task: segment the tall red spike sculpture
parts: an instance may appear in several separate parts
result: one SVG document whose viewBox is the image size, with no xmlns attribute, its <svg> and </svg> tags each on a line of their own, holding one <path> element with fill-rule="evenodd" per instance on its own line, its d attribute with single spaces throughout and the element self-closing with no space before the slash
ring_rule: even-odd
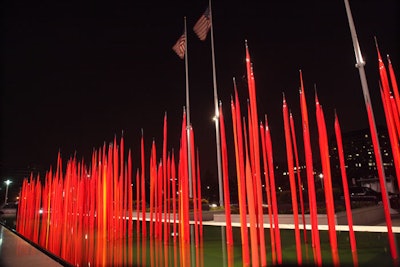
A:
<svg viewBox="0 0 400 267">
<path fill-rule="evenodd" d="M 140 219 L 139 221 L 140 213 L 140 174 L 139 169 L 137 169 L 136 174 L 136 181 L 135 185 L 136 191 L 136 228 L 136 232 L 138 239 L 140 236 Z"/>
<path fill-rule="evenodd" d="M 385 93 L 385 99 L 391 99 L 385 101 L 392 102 L 387 109 L 388 109 L 386 117 L 390 116 L 392 121 L 394 130 L 391 130 L 396 133 L 398 138 L 400 138 L 400 99 L 396 79 L 391 62 L 389 56 L 387 56 L 388 60 L 388 64 L 390 79 L 394 96 L 393 98 L 390 90 L 389 81 L 387 74 L 386 69 L 383 63 L 379 50 L 378 45 L 376 45 L 378 56 L 379 71 L 381 80 L 381 84 Z M 399 161 L 395 159 L 395 164 Z M 398 180 L 400 175 L 397 174 Z M 393 150 L 393 144 L 392 147 Z M 386 110 L 385 113 L 386 115 Z"/>
<path fill-rule="evenodd" d="M 347 220 L 349 228 L 349 235 L 353 261 L 353 265 L 356 267 L 358 266 L 358 260 L 355 234 L 353 228 L 353 223 L 351 207 L 347 176 L 345 166 L 344 153 L 343 149 L 342 138 L 339 121 L 335 111 L 335 121 L 334 125 L 337 144 L 337 149 L 338 153 L 342 179 L 344 197 L 345 201 Z"/>
<path fill-rule="evenodd" d="M 382 89 L 383 89 L 381 94 L 387 125 L 389 137 L 391 145 L 396 174 L 398 185 L 400 189 L 400 150 L 399 146 L 400 134 L 400 124 L 399 120 L 398 111 L 395 103 L 393 100 L 393 106 L 391 100 L 392 98 L 389 83 L 386 70 L 379 51 L 379 49 L 377 46 L 378 60 L 380 77 Z M 395 79 L 394 80 L 394 84 L 396 84 Z M 395 126 L 397 121 L 397 127 Z"/>
<path fill-rule="evenodd" d="M 141 143 L 141 191 L 141 196 L 142 216 L 142 238 L 145 238 L 147 234 L 146 229 L 146 199 L 145 180 L 145 161 L 144 142 L 143 132 L 142 130 Z"/>
<path fill-rule="evenodd" d="M 229 183 L 228 164 L 228 158 L 226 141 L 225 130 L 225 126 L 222 108 L 221 103 L 219 108 L 220 132 L 221 144 L 222 156 L 222 160 L 223 180 L 225 207 L 226 229 L 227 245 L 233 245 L 232 224 L 231 220 L 230 199 Z"/>
<path fill-rule="evenodd" d="M 400 97 L 397 82 L 394 72 L 393 68 L 389 55 L 387 57 L 388 61 L 388 65 L 390 78 L 395 99 L 394 101 L 395 101 L 398 113 L 398 117 L 400 117 Z"/>
<path fill-rule="evenodd" d="M 378 174 L 382 196 L 382 201 L 384 209 L 385 218 L 388 231 L 388 236 L 390 249 L 393 260 L 398 260 L 398 253 L 396 248 L 396 244 L 392 227 L 392 222 L 389 209 L 390 207 L 386 188 L 385 179 L 382 171 L 378 171 Z M 373 144 L 377 167 L 378 170 L 383 170 L 383 166 L 381 157 L 379 155 L 379 151 L 378 138 L 376 135 L 375 131 L 371 130 L 371 135 Z M 369 121 L 371 126 L 372 124 L 373 116 L 371 106 L 369 102 L 367 105 L 367 112 Z"/>
<path fill-rule="evenodd" d="M 244 130 L 245 147 L 246 159 L 246 188 L 247 194 L 248 208 L 250 220 L 250 236 L 251 246 L 252 266 L 259 266 L 259 249 L 257 237 L 257 220 L 255 212 L 256 209 L 254 201 L 254 193 L 253 188 L 254 190 L 252 175 L 252 171 L 250 166 L 249 157 L 246 134 L 246 130 Z"/>
<path fill-rule="evenodd" d="M 258 119 L 256 99 L 256 94 L 254 74 L 251 65 L 250 55 L 248 50 L 247 41 L 246 44 L 246 65 L 248 82 L 249 96 L 250 100 L 251 118 L 249 114 L 249 123 L 251 120 L 252 130 L 251 128 L 252 136 L 249 135 L 249 139 L 252 140 L 254 147 L 254 165 L 252 168 L 254 172 L 255 186 L 255 190 L 257 214 L 257 221 L 260 247 L 261 259 L 261 266 L 266 266 L 266 253 L 264 233 L 263 222 L 263 210 L 262 206 L 263 202 L 262 198 L 260 166 L 259 140 L 258 127 Z M 250 127 L 249 132 L 250 134 Z"/>
<path fill-rule="evenodd" d="M 64 198 L 63 213 L 63 227 L 62 234 L 63 232 L 61 244 L 66 244 L 67 240 L 67 235 L 68 231 L 67 231 L 69 223 L 69 216 L 70 218 L 69 208 L 68 204 L 69 204 L 71 196 L 72 196 L 70 188 L 71 177 L 70 172 L 70 168 L 71 168 L 70 164 L 67 164 L 67 168 L 66 175 L 64 183 L 64 190 L 63 194 L 65 194 Z M 66 246 L 62 246 L 61 257 L 66 259 L 67 255 Z"/>
<path fill-rule="evenodd" d="M 125 169 L 124 158 L 125 157 L 124 152 L 124 142 L 123 131 L 120 140 L 120 153 L 119 157 L 120 161 L 120 172 L 119 176 L 120 182 L 120 188 L 123 192 L 120 196 L 120 202 L 121 200 L 120 207 L 120 228 L 122 228 L 119 238 L 123 239 L 126 234 L 127 230 L 127 224 L 125 220 L 128 215 L 128 210 L 127 212 L 128 204 L 128 181 Z M 130 186 L 131 182 L 129 185 Z"/>
<path fill-rule="evenodd" d="M 397 113 L 399 113 L 395 100 L 396 99 L 392 96 L 390 96 L 390 102 L 393 115 L 394 119 L 393 118 L 395 131 L 398 134 L 396 135 L 400 137 L 400 116 L 396 116 Z"/>
<path fill-rule="evenodd" d="M 320 246 L 320 241 L 318 227 L 317 210 L 315 188 L 314 181 L 313 164 L 310 137 L 309 129 L 308 114 L 304 89 L 302 75 L 300 70 L 300 102 L 302 118 L 304 147 L 305 151 L 306 165 L 307 178 L 308 184 L 309 204 L 311 223 L 312 243 L 314 255 L 315 262 L 318 266 L 322 266 L 322 260 Z"/>
<path fill-rule="evenodd" d="M 307 243 L 307 234 L 305 216 L 305 212 L 303 196 L 303 184 L 301 178 L 301 171 L 299 161 L 297 146 L 296 136 L 294 122 L 293 117 L 291 112 L 289 110 L 289 117 L 293 147 L 294 157 L 295 155 L 296 170 L 298 186 L 300 203 L 302 216 L 303 230 L 304 242 Z"/>
<path fill-rule="evenodd" d="M 262 147 L 263 162 L 265 179 L 265 184 L 267 199 L 268 210 L 269 220 L 270 228 L 269 226 L 270 234 L 270 238 L 272 255 L 272 263 L 276 265 L 276 252 L 275 237 L 275 233 L 273 225 L 273 213 L 271 197 L 271 192 L 270 181 L 268 171 L 267 156 L 266 149 L 265 132 L 263 124 L 261 122 L 260 127 L 260 132 Z"/>
<path fill-rule="evenodd" d="M 186 134 L 187 130 L 186 119 L 186 112 L 184 111 L 182 122 L 181 139 L 180 156 L 179 167 L 178 165 L 179 173 L 179 213 L 179 242 L 181 254 L 181 266 L 190 266 L 190 245 L 189 222 L 189 194 L 188 171 L 188 144 L 187 139 L 188 135 Z"/>
<path fill-rule="evenodd" d="M 194 235 L 195 241 L 195 247 L 199 247 L 199 242 L 198 215 L 198 207 L 197 194 L 196 173 L 196 165 L 195 150 L 195 146 L 193 129 L 191 127 L 190 132 L 190 139 L 189 137 L 190 143 L 191 160 L 192 176 L 192 197 L 191 201 L 193 205 L 193 211 L 194 225 L 195 237 Z M 198 249 L 195 254 L 198 255 Z"/>
<path fill-rule="evenodd" d="M 155 204 L 156 196 L 156 188 L 157 170 L 156 153 L 156 149 L 154 139 L 152 143 L 150 162 L 150 208 L 149 206 L 150 211 L 149 232 L 150 238 L 154 238 L 154 211 L 156 203 Z"/>
<path fill-rule="evenodd" d="M 39 237 L 39 214 L 41 198 L 41 185 L 39 173 L 36 179 L 35 188 L 34 211 L 34 217 L 33 236 L 32 241 L 36 243 L 38 243 Z"/>
<path fill-rule="evenodd" d="M 245 174 L 244 170 L 243 150 L 242 131 L 241 124 L 240 105 L 238 97 L 236 88 L 236 84 L 234 83 L 235 98 L 235 102 L 231 99 L 231 106 L 233 129 L 233 133 L 235 149 L 236 168 L 236 172 L 238 187 L 238 197 L 239 205 L 240 221 L 241 225 L 247 227 L 241 227 L 242 257 L 244 267 L 250 265 L 248 238 L 248 233 L 246 217 L 247 213 L 246 205 Z"/>
<path fill-rule="evenodd" d="M 158 240 L 162 240 L 162 215 L 163 211 L 162 207 L 163 201 L 163 190 L 164 192 L 163 183 L 163 168 L 162 161 L 161 159 L 158 165 L 157 176 L 156 190 L 157 194 L 156 199 L 156 225 L 157 223 L 156 232 L 156 237 Z"/>
<path fill-rule="evenodd" d="M 389 137 L 391 145 L 393 158 L 394 162 L 397 179 L 399 187 L 400 189 L 400 146 L 399 148 L 400 140 L 400 136 L 398 136 L 396 132 L 396 128 L 394 120 L 395 120 L 394 116 L 394 112 L 392 112 L 392 107 L 395 106 L 391 103 L 395 103 L 390 100 L 394 98 L 388 96 L 387 92 L 383 89 L 380 90 L 381 93 L 381 97 L 383 104 L 386 121 L 388 130 Z"/>
<path fill-rule="evenodd" d="M 169 177 L 167 177 L 167 168 L 168 166 L 167 159 L 167 114 L 166 112 L 164 116 L 163 131 L 163 144 L 162 157 L 163 173 L 162 178 L 163 176 L 163 205 L 164 209 L 163 214 L 164 221 L 163 225 L 164 225 L 163 229 L 164 235 L 164 242 L 167 242 L 168 238 L 168 234 L 167 227 L 168 226 L 167 221 L 167 199 L 168 183 Z"/>
<path fill-rule="evenodd" d="M 169 241 L 170 231 L 170 226 L 169 228 L 171 221 L 170 217 L 171 215 L 171 182 L 172 178 L 171 173 L 171 156 L 170 152 L 168 152 L 167 159 L 167 201 L 166 206 L 167 204 L 167 222 L 168 226 L 167 228 L 167 232 L 168 238 L 167 236 L 167 241 Z"/>
<path fill-rule="evenodd" d="M 174 151 L 172 151 L 171 162 L 171 168 L 172 188 L 172 206 L 173 212 L 172 210 L 173 218 L 173 237 L 174 243 L 176 243 L 177 237 L 177 225 L 176 203 L 176 193 L 177 195 L 176 188 L 176 182 L 177 178 L 176 173 L 175 159 L 174 155 Z"/>
<path fill-rule="evenodd" d="M 50 197 L 51 170 L 50 168 L 50 172 L 46 172 L 45 179 L 45 183 L 44 187 L 42 191 L 42 202 L 41 200 L 42 206 L 42 211 L 47 211 L 48 209 Z M 49 216 L 49 214 L 46 215 L 42 215 L 42 220 L 43 220 L 47 223 L 42 222 L 40 228 L 40 234 L 41 232 L 39 243 L 42 247 L 46 247 L 47 232 L 47 228 Z"/>
<path fill-rule="evenodd" d="M 384 211 L 388 232 L 388 236 L 391 254 L 393 260 L 398 261 L 398 253 L 396 247 L 396 242 L 393 233 L 392 226 L 392 222 L 390 214 L 390 208 L 386 186 L 385 174 L 384 173 L 382 158 L 380 152 L 379 142 L 377 134 L 373 112 L 371 103 L 369 99 L 369 93 L 364 93 L 368 119 L 370 127 L 371 137 L 373 145 L 374 152 L 380 185 L 381 192 L 382 196 L 382 202 L 384 207 Z"/>
<path fill-rule="evenodd" d="M 278 210 L 276 194 L 275 177 L 274 173 L 273 154 L 271 136 L 268 121 L 265 117 L 265 131 L 266 151 L 268 163 L 268 171 L 270 179 L 271 187 L 271 191 L 272 207 L 274 219 L 274 225 L 273 225 L 275 232 L 275 240 L 277 259 L 278 264 L 282 264 L 282 255 L 281 242 L 279 225 Z"/>
<path fill-rule="evenodd" d="M 112 148 L 112 155 L 111 153 L 112 161 L 112 172 L 113 182 L 112 184 L 113 192 L 112 211 L 113 209 L 114 213 L 112 217 L 112 226 L 113 235 L 112 239 L 117 239 L 119 234 L 119 219 L 118 221 L 119 213 L 120 198 L 119 176 L 119 169 L 118 149 L 117 145 L 116 136 L 114 136 L 114 142 Z"/>
<path fill-rule="evenodd" d="M 340 265 L 337 245 L 337 241 L 335 225 L 335 218 L 334 201 L 333 197 L 331 176 L 330 163 L 329 149 L 324 116 L 323 110 L 319 102 L 318 98 L 316 93 L 315 97 L 317 122 L 319 139 L 319 145 L 323 176 L 324 187 L 326 207 L 327 212 L 329 239 L 330 241 L 332 257 L 334 266 L 338 266 Z"/>
<path fill-rule="evenodd" d="M 288 170 L 290 185 L 291 196 L 292 202 L 293 217 L 294 221 L 296 246 L 297 262 L 298 266 L 302 264 L 302 257 L 301 244 L 299 227 L 298 218 L 298 206 L 297 201 L 296 186 L 294 174 L 294 170 L 293 155 L 291 139 L 290 132 L 288 109 L 285 98 L 283 95 L 283 110 L 284 128 L 286 145 L 286 149 L 288 166 Z"/>
<path fill-rule="evenodd" d="M 184 249 L 187 249 L 187 244 L 191 243 L 190 242 L 189 227 L 189 193 L 188 170 L 189 165 L 187 156 L 188 146 L 187 137 L 188 137 L 186 133 L 188 125 L 186 125 L 186 112 L 184 112 L 182 123 L 181 140 L 181 154 L 179 166 L 180 172 L 180 183 L 181 190 L 180 194 L 181 210 L 182 218 L 180 218 L 180 224 L 182 229 L 181 240 L 185 244 Z"/>
</svg>

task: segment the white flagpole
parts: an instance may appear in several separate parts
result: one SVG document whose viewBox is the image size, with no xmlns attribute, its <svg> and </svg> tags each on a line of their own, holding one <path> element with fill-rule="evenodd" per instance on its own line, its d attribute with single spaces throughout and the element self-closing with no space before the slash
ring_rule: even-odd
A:
<svg viewBox="0 0 400 267">
<path fill-rule="evenodd" d="M 220 135 L 219 122 L 219 116 L 218 97 L 217 92 L 216 73 L 215 60 L 214 45 L 213 26 L 212 17 L 212 13 L 211 0 L 209 0 L 210 23 L 211 46 L 212 56 L 213 79 L 214 100 L 215 110 L 215 114 L 214 118 L 216 131 L 216 138 L 217 158 L 218 174 L 219 196 L 219 202 L 220 206 L 224 206 L 223 186 L 222 182 L 222 178 L 221 155 Z"/>
<path fill-rule="evenodd" d="M 344 0 L 347 15 L 349 23 L 354 50 L 356 61 L 356 67 L 359 71 L 360 79 L 366 107 L 370 106 L 371 114 L 372 115 L 371 126 L 372 130 L 375 132 L 375 136 L 378 136 L 375 121 L 375 119 L 370 98 L 368 86 L 364 67 L 365 63 L 362 57 L 361 50 L 359 44 L 355 27 L 350 7 L 348 0 Z M 382 165 L 382 168 L 377 172 L 381 172 L 383 177 L 385 178 L 384 170 Z M 380 159 L 382 163 L 382 158 L 379 147 L 379 154 L 377 155 Z M 378 137 L 376 142 L 380 148 Z M 384 184 L 386 187 L 386 182 Z"/>
<path fill-rule="evenodd" d="M 186 22 L 186 17 L 184 17 L 184 24 L 185 46 L 185 55 L 184 53 L 185 61 L 185 67 L 186 89 L 186 112 L 187 120 L 186 124 L 187 136 L 187 142 L 188 150 L 187 148 L 188 158 L 188 171 L 189 191 L 189 198 L 193 198 L 192 185 L 191 153 L 190 140 L 190 128 L 191 130 L 190 113 L 189 92 L 189 88 L 188 67 L 188 51 L 187 46 L 188 40 Z"/>
<path fill-rule="evenodd" d="M 186 21 L 186 15 L 184 18 L 184 23 L 185 45 L 185 70 L 186 88 L 186 92 L 187 122 L 186 128 L 187 132 L 187 146 L 188 168 L 188 174 L 189 198 L 195 201 L 193 198 L 192 177 L 191 151 L 190 130 L 191 130 L 190 113 L 189 89 L 188 64 L 188 52 L 187 45 L 188 41 Z M 190 231 L 191 253 L 191 258 L 195 258 L 194 243 L 194 226 L 190 224 Z M 191 260 L 191 266 L 194 266 L 194 262 L 195 261 Z"/>
<path fill-rule="evenodd" d="M 371 117 L 370 123 L 371 131 L 374 131 L 375 137 L 375 141 L 378 147 L 378 155 L 375 156 L 383 163 L 380 148 L 378 136 L 376 127 L 375 120 L 369 93 L 364 67 L 365 63 L 363 60 L 360 48 L 352 15 L 350 7 L 348 0 L 344 0 L 347 15 L 354 49 L 356 60 L 356 68 L 358 68 L 362 87 L 366 107 L 367 110 L 369 105 Z M 386 199 L 389 200 L 386 183 L 386 178 L 383 166 L 382 164 L 381 168 L 377 169 L 378 173 L 381 173 L 378 176 L 380 180 L 381 186 L 382 184 L 381 193 L 386 195 Z M 397 243 L 393 233 L 388 225 L 388 239 L 395 244 L 396 249 L 391 249 L 393 259 L 398 259 L 397 250 Z M 391 221 L 391 217 L 385 213 L 386 221 Z M 387 204 L 390 213 L 390 200 Z M 371 137 L 374 138 L 374 136 Z"/>
</svg>

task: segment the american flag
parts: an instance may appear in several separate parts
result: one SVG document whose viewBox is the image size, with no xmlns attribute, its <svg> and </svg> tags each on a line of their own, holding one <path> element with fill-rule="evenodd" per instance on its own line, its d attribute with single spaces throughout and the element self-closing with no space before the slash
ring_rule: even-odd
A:
<svg viewBox="0 0 400 267">
<path fill-rule="evenodd" d="M 185 34 L 182 34 L 172 48 L 178 56 L 182 59 L 184 58 L 185 54 L 185 46 L 186 38 Z"/>
<path fill-rule="evenodd" d="M 206 39 L 208 32 L 211 26 L 210 13 L 210 11 L 209 6 L 196 23 L 193 28 L 194 31 L 200 40 L 203 41 Z"/>
</svg>

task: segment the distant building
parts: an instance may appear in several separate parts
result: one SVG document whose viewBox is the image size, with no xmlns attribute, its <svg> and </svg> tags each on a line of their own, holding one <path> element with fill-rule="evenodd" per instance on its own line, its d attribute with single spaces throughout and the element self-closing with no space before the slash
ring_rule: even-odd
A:
<svg viewBox="0 0 400 267">
<path fill-rule="evenodd" d="M 370 185 L 377 184 L 378 180 L 378 175 L 374 151 L 369 128 L 360 130 L 343 133 L 342 138 L 345 162 L 347 176 L 349 185 L 366 185 L 366 183 Z M 386 179 L 389 184 L 396 183 L 393 157 L 389 138 L 387 130 L 385 127 L 377 127 L 378 136 L 380 148 Z M 333 179 L 338 179 L 337 182 L 341 183 L 341 175 L 339 159 L 337 148 L 336 137 L 332 136 L 330 144 L 331 169 Z"/>
</svg>

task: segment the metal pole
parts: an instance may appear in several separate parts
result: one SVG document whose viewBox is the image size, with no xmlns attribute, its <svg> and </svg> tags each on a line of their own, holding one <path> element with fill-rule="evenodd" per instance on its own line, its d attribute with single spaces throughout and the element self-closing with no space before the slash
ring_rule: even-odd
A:
<svg viewBox="0 0 400 267">
<path fill-rule="evenodd" d="M 226 230 L 225 232 L 226 227 L 225 226 L 221 226 L 221 240 L 222 250 L 223 266 L 225 267 L 229 266 L 229 259 L 227 259 L 227 255 L 226 248 L 227 245 L 226 240 Z"/>
<path fill-rule="evenodd" d="M 355 27 L 351 12 L 350 6 L 348 0 L 344 0 L 347 15 L 349 23 L 354 50 L 355 55 L 356 59 L 356 67 L 359 71 L 360 79 L 366 107 L 370 106 L 371 114 L 372 115 L 371 126 L 372 131 L 374 131 L 375 135 L 378 136 L 376 126 L 375 119 L 370 98 L 368 86 L 364 67 L 365 63 L 363 60 L 360 47 L 359 45 Z M 379 142 L 379 139 L 377 138 L 376 142 L 379 148 L 378 151 L 379 151 L 377 156 L 382 163 L 382 159 Z M 380 170 L 376 170 L 382 174 L 384 179 L 386 178 L 383 166 Z M 386 181 L 382 184 L 386 187 L 384 189 L 387 196 Z"/>
<path fill-rule="evenodd" d="M 219 197 L 219 202 L 220 206 L 224 206 L 223 187 L 222 182 L 222 178 L 221 155 L 220 135 L 219 124 L 219 118 L 218 97 L 217 93 L 216 72 L 215 62 L 214 43 L 213 30 L 212 13 L 211 0 L 209 0 L 210 23 L 211 27 L 210 26 L 211 44 L 212 58 L 213 80 L 214 101 L 215 109 L 215 117 L 214 117 L 216 132 L 216 139 L 217 157 L 218 175 Z"/>
<path fill-rule="evenodd" d="M 186 87 L 186 91 L 187 123 L 186 127 L 187 133 L 187 143 L 188 149 L 187 147 L 188 159 L 188 171 L 189 193 L 189 198 L 193 200 L 192 177 L 191 152 L 190 131 L 191 127 L 190 118 L 190 112 L 189 93 L 189 89 L 188 66 L 188 52 L 187 45 L 188 41 L 186 21 L 186 17 L 184 17 L 184 23 L 185 45 L 185 69 Z M 193 267 L 195 262 L 193 259 L 195 258 L 194 231 L 194 227 L 191 223 L 190 228 L 191 258 L 191 266 Z"/>
<path fill-rule="evenodd" d="M 186 104 L 187 120 L 186 124 L 187 136 L 187 142 L 188 150 L 187 148 L 188 158 L 188 170 L 189 192 L 189 198 L 193 198 L 192 185 L 192 178 L 191 161 L 191 157 L 190 136 L 190 128 L 191 130 L 190 113 L 189 92 L 189 88 L 188 67 L 188 53 L 187 44 L 188 40 L 186 22 L 186 17 L 184 17 L 184 23 L 185 45 L 185 75 L 186 81 Z"/>
<path fill-rule="evenodd" d="M 380 162 L 382 163 L 382 158 L 380 149 L 379 140 L 377 133 L 374 116 L 367 83 L 366 76 L 364 68 L 365 63 L 362 58 L 361 52 L 351 12 L 350 7 L 348 0 L 344 0 L 352 38 L 356 60 L 356 68 L 358 68 L 367 111 L 370 109 L 370 114 L 367 116 L 371 116 L 373 118 L 369 118 L 371 132 L 373 131 L 376 137 L 372 136 L 378 147 L 377 155 L 375 155 Z M 393 231 L 391 228 L 390 203 L 386 186 L 386 179 L 384 169 L 381 163 L 381 168 L 377 169 L 380 182 L 382 186 L 381 191 L 383 197 L 383 201 L 384 205 L 387 205 L 387 211 L 384 207 L 386 221 L 388 230 L 388 236 L 392 258 L 398 261 L 397 244 L 396 240 L 394 237 Z M 384 196 L 387 200 L 387 204 L 385 202 Z"/>
<path fill-rule="evenodd" d="M 7 204 L 8 198 L 8 192 L 9 184 L 12 182 L 10 180 L 6 180 L 5 182 L 6 184 L 5 199 L 5 204 Z"/>
<path fill-rule="evenodd" d="M 8 190 L 9 184 L 6 185 L 5 199 L 5 204 L 7 204 L 8 196 Z"/>
</svg>

